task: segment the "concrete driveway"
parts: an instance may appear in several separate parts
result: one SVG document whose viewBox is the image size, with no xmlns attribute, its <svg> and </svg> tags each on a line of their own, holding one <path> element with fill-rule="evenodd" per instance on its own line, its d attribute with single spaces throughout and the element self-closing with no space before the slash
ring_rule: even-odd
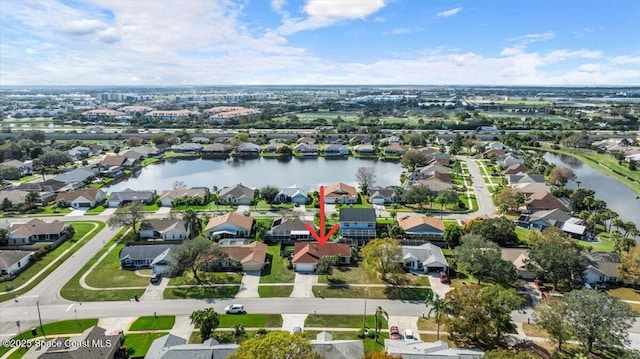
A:
<svg viewBox="0 0 640 359">
<path fill-rule="evenodd" d="M 250 212 L 250 206 L 248 205 L 239 205 L 236 211 L 234 212 L 242 214 L 246 212 Z"/>
<path fill-rule="evenodd" d="M 172 208 L 170 207 L 160 207 L 155 214 L 157 216 L 164 217 L 164 215 L 166 215 L 170 214 Z"/>
<path fill-rule="evenodd" d="M 290 297 L 303 298 L 314 298 L 313 288 L 312 290 L 313 285 L 318 283 L 318 276 L 314 274 L 302 274 L 296 273 L 294 283 L 294 287 Z"/>
<path fill-rule="evenodd" d="M 237 293 L 236 298 L 259 298 L 258 289 L 260 279 L 261 272 L 248 272 L 243 275 L 242 280 L 238 294 Z"/>
<path fill-rule="evenodd" d="M 283 320 L 282 331 L 291 332 L 294 327 L 299 327 L 303 329 L 305 320 L 306 320 L 307 314 L 282 314 Z"/>
<path fill-rule="evenodd" d="M 101 214 L 101 215 L 106 216 L 108 215 L 109 216 L 113 214 L 118 209 L 116 208 L 106 208 Z"/>
<path fill-rule="evenodd" d="M 397 326 L 402 335 L 406 329 L 411 329 L 415 336 L 419 337 L 419 332 L 417 324 L 418 317 L 408 316 L 397 316 L 389 315 L 388 321 L 389 327 L 393 326 Z"/>
<path fill-rule="evenodd" d="M 80 216 L 84 216 L 86 213 L 88 209 L 89 208 L 78 208 L 80 209 L 75 209 L 73 210 L 69 213 L 64 216 L 66 217 L 71 217 Z"/>
<path fill-rule="evenodd" d="M 450 285 L 441 283 L 440 279 L 438 275 L 439 274 L 429 274 L 428 277 L 432 291 L 440 296 L 440 298 L 444 298 L 447 292 L 451 290 Z"/>
</svg>

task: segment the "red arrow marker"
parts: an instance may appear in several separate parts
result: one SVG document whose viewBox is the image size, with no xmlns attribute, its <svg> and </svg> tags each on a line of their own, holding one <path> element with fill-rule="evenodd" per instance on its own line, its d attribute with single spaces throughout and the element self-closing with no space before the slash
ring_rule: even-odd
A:
<svg viewBox="0 0 640 359">
<path fill-rule="evenodd" d="M 314 238 L 323 246 L 327 241 L 339 228 L 339 224 L 335 224 L 326 235 L 325 232 L 325 215 L 324 204 L 325 206 L 324 197 L 324 186 L 320 186 L 319 196 L 320 206 L 320 220 L 319 218 L 320 226 L 320 234 L 316 233 L 315 229 L 309 224 L 305 224 L 306 228 L 310 231 Z"/>
</svg>

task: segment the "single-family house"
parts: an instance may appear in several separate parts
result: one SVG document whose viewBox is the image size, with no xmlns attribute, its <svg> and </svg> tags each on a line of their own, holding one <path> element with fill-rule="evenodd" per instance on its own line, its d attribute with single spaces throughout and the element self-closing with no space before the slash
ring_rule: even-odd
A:
<svg viewBox="0 0 640 359">
<path fill-rule="evenodd" d="M 527 280 L 532 280 L 537 277 L 535 273 L 531 271 L 527 263 L 529 256 L 529 250 L 525 248 L 501 248 L 501 256 L 503 260 L 513 263 L 516 269 L 517 277 Z"/>
<path fill-rule="evenodd" d="M 315 339 L 310 341 L 311 343 L 312 351 L 320 354 L 322 358 L 333 359 L 342 359 L 363 358 L 365 354 L 364 351 L 363 341 L 355 339 L 353 340 L 334 340 L 331 333 L 323 331 L 317 334 Z"/>
<path fill-rule="evenodd" d="M 289 147 L 287 144 L 280 142 L 272 142 L 268 144 L 263 148 L 263 152 L 268 153 L 278 153 Z"/>
<path fill-rule="evenodd" d="M 630 154 L 625 156 L 625 161 L 630 162 L 640 163 L 640 153 L 633 153 L 635 154 Z"/>
<path fill-rule="evenodd" d="M 103 190 L 96 188 L 87 188 L 87 189 L 69 192 L 62 192 L 57 194 L 55 201 L 60 207 L 61 204 L 75 208 L 92 208 L 105 199 L 106 194 Z"/>
<path fill-rule="evenodd" d="M 380 205 L 384 205 L 401 202 L 402 198 L 403 190 L 396 186 L 392 186 L 382 187 L 378 186 L 370 189 L 369 202 L 373 204 Z"/>
<path fill-rule="evenodd" d="M 319 151 L 318 146 L 314 144 L 310 144 L 306 143 L 303 142 L 298 144 L 294 147 L 294 151 L 295 151 L 299 153 L 303 156 L 317 156 Z"/>
<path fill-rule="evenodd" d="M 203 158 L 227 158 L 230 151 L 230 147 L 226 145 L 219 143 L 213 143 L 202 148 L 201 154 Z"/>
<path fill-rule="evenodd" d="M 523 164 L 524 160 L 511 153 L 508 153 L 503 156 L 499 157 L 497 161 L 495 162 L 499 165 L 501 165 L 504 167 L 508 167 L 515 164 Z"/>
<path fill-rule="evenodd" d="M 29 192 L 20 190 L 6 190 L 4 191 L 0 191 L 0 204 L 3 210 L 9 210 L 23 206 L 26 202 L 26 198 Z M 42 205 L 46 205 L 49 201 L 42 203 Z M 7 205 L 5 208 L 5 204 Z"/>
<path fill-rule="evenodd" d="M 168 207 L 172 206 L 175 200 L 182 199 L 182 200 L 191 198 L 193 199 L 197 198 L 200 204 L 204 204 L 205 198 L 207 194 L 207 188 L 202 187 L 188 189 L 186 188 L 177 188 L 170 190 L 165 190 L 160 194 L 159 199 L 162 205 L 163 206 Z"/>
<path fill-rule="evenodd" d="M 62 222 L 58 220 L 54 220 L 50 222 L 46 222 L 40 219 L 35 218 L 25 223 L 15 223 L 10 226 L 8 238 L 8 245 L 27 245 L 36 242 L 52 242 L 58 240 L 66 234 L 66 230 L 70 227 L 69 223 Z"/>
<path fill-rule="evenodd" d="M 222 203 L 230 203 L 238 205 L 250 205 L 255 196 L 255 190 L 251 188 L 245 186 L 240 183 L 235 185 L 227 187 L 221 189 L 218 194 L 219 201 Z"/>
<path fill-rule="evenodd" d="M 204 230 L 205 236 L 210 237 L 215 235 L 221 238 L 237 237 L 241 238 L 250 236 L 254 221 L 252 217 L 248 217 L 234 212 L 230 212 L 224 215 L 211 218 Z"/>
<path fill-rule="evenodd" d="M 171 251 L 177 246 L 173 245 L 154 245 L 129 245 L 122 248 L 119 254 L 122 269 L 130 269 L 134 270 L 146 268 L 151 268 L 154 273 L 165 273 L 166 270 L 171 260 Z"/>
<path fill-rule="evenodd" d="M 325 157 L 341 157 L 350 154 L 350 150 L 348 146 L 341 144 L 331 144 L 327 146 L 326 145 L 323 150 Z"/>
<path fill-rule="evenodd" d="M 119 359 L 127 357 L 126 349 L 123 345 L 124 339 L 121 335 L 112 333 L 108 334 L 106 329 L 96 326 L 94 326 L 85 330 L 81 335 L 68 337 L 67 335 L 43 341 L 40 345 L 34 345 L 24 354 L 23 358 L 28 359 L 66 359 L 70 358 L 79 359 Z"/>
<path fill-rule="evenodd" d="M 27 182 L 21 183 L 14 189 L 30 192 L 32 191 L 40 193 L 53 193 L 52 201 L 55 197 L 55 193 L 71 190 L 72 186 L 62 181 L 57 180 L 53 179 L 46 179 L 48 180 L 37 182 Z"/>
<path fill-rule="evenodd" d="M 338 264 L 349 264 L 351 259 L 351 250 L 349 246 L 345 244 L 329 242 L 322 245 L 316 242 L 310 242 L 306 243 L 298 242 L 294 244 L 294 250 L 291 261 L 295 272 L 316 272 L 318 260 L 322 257 L 327 256 L 339 256 L 340 259 Z"/>
<path fill-rule="evenodd" d="M 33 161 L 25 161 L 25 162 L 13 159 L 15 160 L 10 160 L 0 163 L 0 166 L 10 167 L 12 168 L 16 168 L 18 172 L 18 178 L 10 178 L 6 176 L 3 176 L 3 180 L 4 179 L 16 180 L 23 176 L 33 173 Z"/>
<path fill-rule="evenodd" d="M 200 152 L 204 146 L 202 144 L 190 142 L 186 142 L 188 143 L 184 143 L 173 145 L 171 148 L 173 152 L 178 153 L 190 153 L 195 154 Z"/>
<path fill-rule="evenodd" d="M 539 182 L 530 182 L 526 183 L 520 183 L 510 186 L 518 192 L 522 194 L 527 198 L 535 193 L 544 192 L 549 192 L 550 188 L 545 183 Z"/>
<path fill-rule="evenodd" d="M 330 204 L 353 204 L 358 202 L 358 194 L 356 188 L 341 182 L 336 184 L 325 187 L 325 203 Z"/>
<path fill-rule="evenodd" d="M 305 136 L 300 138 L 296 141 L 298 144 L 303 143 L 308 144 L 312 144 L 310 145 L 316 144 L 317 140 L 314 138 L 307 136 Z"/>
<path fill-rule="evenodd" d="M 544 183 L 545 181 L 544 175 L 538 174 L 533 174 L 522 173 L 518 174 L 512 174 L 507 176 L 508 182 L 511 186 L 512 185 L 527 183 Z"/>
<path fill-rule="evenodd" d="M 436 174 L 432 177 L 427 179 L 420 180 L 414 183 L 414 185 L 421 185 L 427 187 L 432 193 L 437 194 L 446 191 L 451 191 L 453 188 L 453 184 L 445 178 L 440 178 L 440 174 Z"/>
<path fill-rule="evenodd" d="M 139 236 L 142 239 L 152 239 L 175 240 L 184 240 L 190 235 L 186 229 L 184 221 L 179 219 L 162 219 L 160 220 L 143 220 L 140 225 Z"/>
<path fill-rule="evenodd" d="M 376 213 L 374 208 L 341 208 L 339 216 L 340 226 L 339 230 L 342 237 L 360 240 L 368 240 L 376 237 Z"/>
<path fill-rule="evenodd" d="M 27 267 L 31 259 L 33 252 L 24 250 L 0 250 L 0 276 L 12 278 Z"/>
<path fill-rule="evenodd" d="M 115 192 L 111 192 L 108 201 L 108 207 L 117 207 L 126 205 L 132 203 L 136 202 L 141 203 L 146 205 L 151 204 L 154 202 L 156 195 L 156 191 L 138 191 L 130 189 L 124 189 L 126 190 Z"/>
<path fill-rule="evenodd" d="M 308 224 L 315 229 L 315 225 L 313 221 L 306 221 L 296 218 L 287 218 L 281 217 L 273 220 L 271 229 L 267 231 L 267 235 L 270 239 L 272 241 L 282 242 L 305 241 L 313 240 L 314 238 L 306 226 Z"/>
<path fill-rule="evenodd" d="M 87 168 L 78 168 L 73 170 L 63 173 L 53 178 L 54 180 L 70 184 L 76 189 L 81 188 L 96 178 L 97 174 L 96 172 Z"/>
<path fill-rule="evenodd" d="M 241 270 L 245 272 L 258 272 L 262 270 L 267 263 L 267 246 L 263 243 L 255 241 L 247 244 L 237 245 L 221 245 L 220 248 L 228 255 L 228 259 L 221 263 L 213 263 L 209 261 L 206 255 L 202 256 L 201 263 L 205 264 L 207 268 L 213 269 L 224 270 L 232 269 L 233 270 Z"/>
<path fill-rule="evenodd" d="M 563 211 L 567 211 L 567 206 L 559 199 L 552 194 L 546 191 L 543 191 L 531 194 L 526 200 L 524 204 L 528 212 L 534 212 L 544 210 L 558 209 Z"/>
<path fill-rule="evenodd" d="M 278 193 L 273 200 L 274 203 L 293 203 L 299 205 L 305 205 L 308 201 L 308 196 L 307 192 L 303 189 L 294 185 L 290 187 L 279 188 Z"/>
<path fill-rule="evenodd" d="M 245 157 L 259 156 L 261 150 L 260 146 L 254 143 L 248 142 L 243 142 L 237 146 L 233 154 L 234 156 Z"/>
<path fill-rule="evenodd" d="M 354 152 L 362 156 L 370 156 L 375 155 L 375 149 L 374 145 L 370 144 L 361 144 L 353 147 Z"/>
<path fill-rule="evenodd" d="M 116 167 L 118 166 L 123 167 L 127 161 L 127 157 L 122 155 L 109 155 L 104 157 L 100 164 L 101 169 L 106 170 L 107 170 L 112 167 Z"/>
<path fill-rule="evenodd" d="M 77 160 L 86 158 L 92 155 L 93 155 L 91 148 L 83 146 L 77 146 L 67 151 L 67 153 L 74 161 Z"/>
<path fill-rule="evenodd" d="M 353 144 L 360 144 L 371 143 L 371 140 L 369 136 L 365 135 L 355 135 L 349 139 L 349 142 Z"/>
<path fill-rule="evenodd" d="M 236 352 L 239 344 L 221 344 L 214 339 L 210 338 L 199 344 L 187 344 L 187 339 L 176 336 L 172 334 L 169 334 L 154 340 L 148 350 L 145 359 L 180 359 L 184 358 L 197 359 L 221 359 L 226 358 Z"/>
<path fill-rule="evenodd" d="M 393 144 L 400 144 L 401 142 L 401 141 L 400 137 L 393 135 L 392 136 L 386 137 L 379 140 L 379 143 L 382 144 L 392 145 Z"/>
<path fill-rule="evenodd" d="M 616 283 L 623 281 L 619 277 L 618 268 L 621 262 L 621 256 L 615 253 L 605 252 L 581 252 L 582 256 L 585 261 L 587 266 L 584 272 L 584 278 L 586 283 L 593 284 Z"/>
<path fill-rule="evenodd" d="M 516 163 L 507 167 L 503 172 L 504 175 L 509 175 L 524 174 L 527 172 L 527 168 L 521 163 Z"/>
<path fill-rule="evenodd" d="M 410 238 L 437 239 L 442 239 L 445 229 L 444 223 L 441 219 L 432 217 L 422 216 L 406 216 L 398 219 L 398 225 L 405 231 L 405 236 Z"/>
<path fill-rule="evenodd" d="M 404 266 L 414 272 L 423 273 L 427 273 L 444 271 L 446 272 L 448 268 L 448 263 L 440 247 L 437 246 L 431 243 L 426 243 L 419 246 L 402 246 L 402 260 Z"/>
<path fill-rule="evenodd" d="M 406 359 L 479 359 L 484 358 L 484 352 L 474 349 L 450 348 L 447 343 L 442 341 L 430 342 L 425 342 L 418 340 L 398 340 L 384 339 L 385 348 L 385 352 L 393 356 L 399 356 Z"/>
<path fill-rule="evenodd" d="M 401 145 L 396 143 L 397 144 L 391 144 L 384 148 L 384 154 L 386 155 L 395 156 L 399 156 L 403 155 L 406 151 L 405 147 Z"/>
<path fill-rule="evenodd" d="M 545 228 L 553 226 L 558 228 L 575 238 L 582 239 L 586 233 L 586 227 L 583 220 L 578 218 L 572 217 L 564 211 L 559 209 L 554 209 L 550 210 L 544 210 L 529 214 L 522 214 L 517 221 L 517 225 L 524 228 L 542 230 Z"/>
<path fill-rule="evenodd" d="M 196 143 L 203 144 L 207 144 L 210 142 L 210 138 L 202 136 L 196 136 L 191 138 L 191 142 Z"/>
<path fill-rule="evenodd" d="M 447 180 L 448 178 L 448 182 L 451 182 L 451 177 L 450 175 L 451 169 L 435 161 L 425 166 L 420 167 L 416 167 L 414 171 L 410 174 L 410 179 L 415 180 L 422 180 L 431 178 L 437 175 L 440 179 Z"/>
<path fill-rule="evenodd" d="M 500 149 L 491 148 L 486 150 L 482 153 L 482 158 L 490 158 L 495 157 L 496 159 L 500 157 L 505 155 L 505 150 L 501 149 Z"/>
</svg>

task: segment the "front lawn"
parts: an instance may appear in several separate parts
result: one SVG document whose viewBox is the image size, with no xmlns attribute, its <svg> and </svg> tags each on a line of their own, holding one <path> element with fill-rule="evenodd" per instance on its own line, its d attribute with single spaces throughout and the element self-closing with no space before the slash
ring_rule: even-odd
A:
<svg viewBox="0 0 640 359">
<path fill-rule="evenodd" d="M 162 330 L 168 330 L 172 329 L 175 323 L 175 316 L 146 316 L 144 317 L 140 317 L 134 322 L 133 322 L 128 331 L 139 331 Z"/>
<path fill-rule="evenodd" d="M 1 290 L 8 288 L 13 291 L 8 291 L 0 295 L 0 301 L 4 301 L 24 293 L 37 285 L 53 271 L 78 250 L 105 227 L 105 223 L 97 222 L 85 221 L 87 222 L 71 222 L 75 230 L 74 236 L 70 239 L 61 244 L 55 249 L 36 261 L 28 268 L 12 280 L 6 282 L 0 286 Z M 24 288 L 19 290 L 14 291 L 12 290 L 21 286 L 34 277 L 55 260 L 58 260 L 53 265 L 43 272 L 32 282 Z M 69 249 L 69 252 L 62 254 Z"/>
<path fill-rule="evenodd" d="M 234 298 L 237 294 L 239 290 L 239 285 L 225 286 L 210 286 L 206 285 L 204 286 L 200 286 L 181 288 L 167 288 L 164 292 L 164 299 L 195 299 L 218 298 Z"/>
<path fill-rule="evenodd" d="M 286 285 L 288 286 L 258 286 L 258 292 L 260 297 L 289 297 L 293 290 L 293 286 Z"/>
<path fill-rule="evenodd" d="M 306 319 L 304 325 L 305 327 L 322 328 L 363 328 L 363 315 L 323 315 L 309 314 Z M 373 328 L 375 322 L 374 315 L 367 315 L 366 317 L 365 326 L 369 328 Z M 388 328 L 387 321 L 381 316 L 379 327 L 384 329 Z"/>
<path fill-rule="evenodd" d="M 27 211 L 26 213 L 28 217 L 37 216 L 62 216 L 71 212 L 73 210 L 68 207 L 62 208 L 58 207 L 56 203 L 40 207 Z"/>
<path fill-rule="evenodd" d="M 280 328 L 282 325 L 282 316 L 278 314 L 221 314 L 219 317 L 219 328 L 231 328 L 235 325 L 239 324 L 243 324 L 245 328 Z"/>
<path fill-rule="evenodd" d="M 120 243 L 108 253 L 106 257 L 89 273 L 85 280 L 88 285 L 92 287 L 99 288 L 126 287 L 146 287 L 149 283 L 149 277 L 143 277 L 138 275 L 132 270 L 121 269 L 121 263 L 119 257 L 120 250 L 125 246 L 125 243 Z"/>
<path fill-rule="evenodd" d="M 242 274 L 233 272 L 213 272 L 199 273 L 198 276 L 203 283 L 198 283 L 194 277 L 192 272 L 188 271 L 179 277 L 171 278 L 169 282 L 169 286 L 189 285 L 208 284 L 240 284 L 242 280 Z"/>
<path fill-rule="evenodd" d="M 437 329 L 437 324 L 433 316 L 436 313 L 432 313 L 432 316 L 427 318 L 426 315 L 429 312 L 426 309 L 425 313 L 425 317 L 419 317 L 418 319 L 417 326 L 419 330 L 430 331 L 436 331 Z M 446 328 L 444 324 L 444 319 L 443 317 L 443 322 L 440 326 L 441 336 L 443 331 L 446 331 Z"/>
<path fill-rule="evenodd" d="M 610 289 L 606 290 L 607 294 L 612 297 L 618 298 L 624 300 L 636 301 L 640 301 L 640 290 L 632 288 L 624 287 L 618 287 L 620 288 Z"/>
<path fill-rule="evenodd" d="M 262 271 L 262 275 L 260 279 L 260 283 L 294 283 L 295 272 L 289 268 L 289 260 L 280 256 L 280 248 L 279 244 L 274 246 L 268 246 L 267 253 L 272 263 Z"/>
<path fill-rule="evenodd" d="M 322 297 L 331 298 L 357 298 L 362 299 L 366 297 L 372 299 L 407 300 L 413 300 L 423 301 L 432 290 L 429 288 L 419 288 L 397 287 L 388 286 L 386 287 L 359 287 L 344 285 L 346 286 L 317 286 L 317 285 L 312 288 L 313 292 L 317 297 L 319 292 Z"/>
<path fill-rule="evenodd" d="M 338 284 L 387 284 L 378 277 L 380 276 L 370 276 L 362 266 L 350 265 L 352 266 L 338 266 L 334 267 L 332 274 L 328 277 L 324 275 L 319 275 L 318 278 L 319 283 Z"/>
<path fill-rule="evenodd" d="M 610 239 L 610 232 L 600 232 L 596 237 L 601 241 L 597 242 L 586 241 L 573 239 L 573 240 L 584 248 L 591 247 L 593 252 L 613 252 L 613 243 Z"/>
<path fill-rule="evenodd" d="M 131 358 L 136 357 L 140 358 L 144 357 L 147 353 L 152 343 L 155 339 L 159 338 L 168 334 L 168 332 L 162 332 L 158 333 L 150 333 L 132 334 L 128 334 L 125 336 L 124 345 L 127 349 L 127 353 Z"/>
</svg>

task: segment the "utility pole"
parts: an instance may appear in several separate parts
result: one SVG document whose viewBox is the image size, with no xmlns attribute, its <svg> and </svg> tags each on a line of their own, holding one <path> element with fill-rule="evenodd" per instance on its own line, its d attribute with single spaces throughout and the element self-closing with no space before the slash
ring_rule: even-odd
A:
<svg viewBox="0 0 640 359">
<path fill-rule="evenodd" d="M 363 328 L 366 328 L 366 310 L 367 302 L 368 292 L 368 288 L 365 287 L 364 289 L 365 293 L 364 307 L 363 320 Z"/>
<path fill-rule="evenodd" d="M 40 327 L 42 333 L 46 341 L 47 338 L 45 333 L 43 329 L 43 327 L 40 310 L 39 305 L 39 301 L 36 301 L 38 314 Z"/>
</svg>

